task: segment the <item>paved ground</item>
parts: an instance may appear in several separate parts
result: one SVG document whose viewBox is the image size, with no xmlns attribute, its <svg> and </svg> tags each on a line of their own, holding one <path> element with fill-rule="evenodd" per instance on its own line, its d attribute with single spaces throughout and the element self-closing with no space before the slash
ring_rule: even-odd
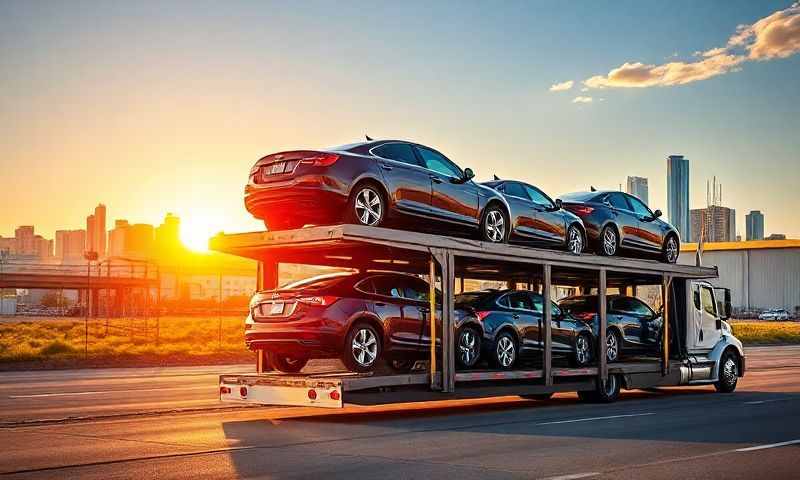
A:
<svg viewBox="0 0 800 480">
<path fill-rule="evenodd" d="M 626 392 L 620 402 L 612 405 L 586 405 L 577 403 L 574 394 L 562 394 L 545 403 L 511 398 L 465 401 L 447 401 L 376 408 L 355 407 L 333 412 L 302 408 L 266 408 L 167 414 L 0 428 L 0 475 L 16 478 L 333 478 L 431 478 L 446 474 L 465 478 L 749 478 L 768 476 L 769 480 L 800 477 L 800 347 L 769 347 L 748 350 L 750 371 L 734 395 L 715 394 L 712 388 L 673 388 L 650 392 Z M 131 412 L 163 381 L 188 390 L 158 393 L 158 408 L 179 408 L 181 395 L 213 407 L 218 368 L 210 369 L 165 369 L 150 385 L 145 377 L 131 371 L 97 371 L 88 379 L 84 372 L 54 372 L 39 380 L 31 394 L 75 392 L 90 384 L 92 390 L 124 388 L 128 393 L 105 398 L 101 395 L 30 397 L 16 408 L 16 418 L 45 418 L 57 410 L 59 402 L 73 402 L 70 408 L 81 414 L 83 407 L 100 413 Z M 0 383 L 3 417 L 13 403 L 8 388 L 25 377 L 9 380 L 2 373 Z M 206 381 L 213 393 L 198 393 Z"/>
</svg>

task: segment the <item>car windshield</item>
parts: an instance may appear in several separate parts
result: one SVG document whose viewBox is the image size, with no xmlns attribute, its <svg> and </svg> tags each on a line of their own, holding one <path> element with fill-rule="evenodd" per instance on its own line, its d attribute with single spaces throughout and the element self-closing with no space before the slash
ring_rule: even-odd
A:
<svg viewBox="0 0 800 480">
<path fill-rule="evenodd" d="M 326 288 L 339 282 L 344 278 L 352 275 L 352 272 L 338 272 L 340 273 L 329 274 L 312 277 L 286 284 L 279 289 L 284 290 L 309 289 L 314 290 Z"/>
<path fill-rule="evenodd" d="M 560 302 L 559 303 L 560 308 L 568 313 L 572 314 L 597 313 L 597 301 L 595 297 L 581 297 L 583 298 L 566 299 Z"/>
</svg>

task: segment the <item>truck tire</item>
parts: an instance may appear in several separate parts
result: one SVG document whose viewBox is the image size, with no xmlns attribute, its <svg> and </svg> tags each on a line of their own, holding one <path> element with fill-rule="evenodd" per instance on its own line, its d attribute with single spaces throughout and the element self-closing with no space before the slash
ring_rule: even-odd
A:
<svg viewBox="0 0 800 480">
<path fill-rule="evenodd" d="M 269 352 L 268 355 L 269 361 L 272 367 L 279 371 L 286 373 L 295 373 L 299 372 L 303 369 L 309 360 L 305 358 L 300 358 L 277 354 L 273 352 Z"/>
<path fill-rule="evenodd" d="M 737 385 L 739 372 L 738 361 L 736 354 L 726 350 L 721 359 L 719 368 L 718 379 L 714 385 L 717 392 L 724 393 L 730 393 L 734 391 Z"/>
<path fill-rule="evenodd" d="M 621 388 L 621 379 L 616 375 L 609 375 L 607 382 L 598 382 L 598 386 L 595 390 L 587 391 L 579 391 L 578 396 L 581 401 L 587 403 L 613 403 L 618 399 Z"/>
</svg>

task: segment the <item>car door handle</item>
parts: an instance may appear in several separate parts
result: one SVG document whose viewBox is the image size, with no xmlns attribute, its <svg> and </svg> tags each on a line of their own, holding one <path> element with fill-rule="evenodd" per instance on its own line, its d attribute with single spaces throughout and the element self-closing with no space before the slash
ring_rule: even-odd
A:
<svg viewBox="0 0 800 480">
<path fill-rule="evenodd" d="M 375 306 L 382 307 L 386 306 L 387 305 L 383 302 L 377 302 L 376 301 Z"/>
<path fill-rule="evenodd" d="M 386 164 L 381 164 L 381 168 L 385 170 L 389 171 L 393 170 L 393 167 Z"/>
<path fill-rule="evenodd" d="M 436 176 L 431 175 L 430 177 L 433 182 L 439 184 L 443 183 L 443 180 L 440 178 Z"/>
<path fill-rule="evenodd" d="M 519 314 L 514 314 L 513 313 L 512 318 L 516 320 L 520 318 Z"/>
</svg>

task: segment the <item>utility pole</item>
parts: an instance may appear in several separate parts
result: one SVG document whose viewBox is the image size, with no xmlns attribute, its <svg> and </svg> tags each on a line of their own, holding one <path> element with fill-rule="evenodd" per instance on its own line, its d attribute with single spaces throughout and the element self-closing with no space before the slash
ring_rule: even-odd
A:
<svg viewBox="0 0 800 480">
<path fill-rule="evenodd" d="M 85 359 L 88 359 L 88 320 L 91 313 L 92 305 L 91 282 L 90 284 L 91 276 L 91 262 L 98 260 L 98 253 L 94 251 L 88 251 L 84 253 L 84 257 L 87 261 L 87 277 L 86 300 L 86 305 L 84 321 L 85 325 L 85 332 L 84 347 Z"/>
</svg>

